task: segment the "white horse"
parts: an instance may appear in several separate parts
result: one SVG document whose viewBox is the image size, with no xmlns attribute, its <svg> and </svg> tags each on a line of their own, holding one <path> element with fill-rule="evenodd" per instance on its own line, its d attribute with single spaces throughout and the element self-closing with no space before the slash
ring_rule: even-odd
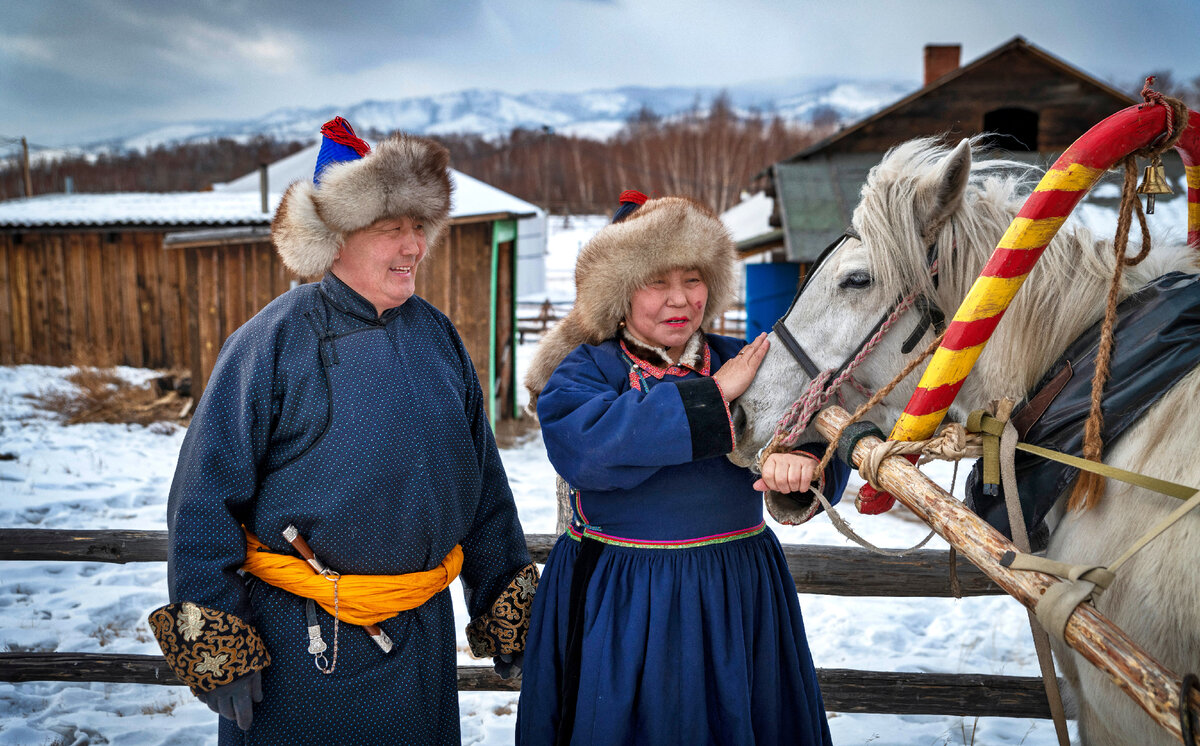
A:
<svg viewBox="0 0 1200 746">
<path fill-rule="evenodd" d="M 926 138 L 894 147 L 870 173 L 852 221 L 855 234 L 818 267 L 784 323 L 821 370 L 833 369 L 855 354 L 857 345 L 900 296 L 922 289 L 948 317 L 954 313 L 1039 176 L 1018 164 L 974 159 L 968 140 L 951 149 Z M 1115 262 L 1110 241 L 1098 241 L 1085 229 L 1067 224 L 1047 249 L 1014 300 L 962 388 L 949 415 L 953 420 L 1002 396 L 1020 401 L 1073 339 L 1101 318 Z M 1195 510 L 1123 565 L 1114 584 L 1100 598 L 1097 609 L 1178 675 L 1200 670 L 1200 515 Z M 1117 442 L 1105 444 L 1105 463 L 1181 483 L 1200 487 L 1200 373 L 1193 369 Z M 1176 499 L 1110 480 L 1103 501 L 1090 511 L 1065 511 L 1063 498 L 1050 518 L 1049 557 L 1076 564 L 1108 565 L 1141 534 L 1180 504 Z M 1062 673 L 1071 686 L 1082 739 L 1085 744 L 1167 744 L 1175 741 L 1090 664 L 1060 644 L 1055 651 Z M 810 381 L 773 333 L 769 352 L 753 384 L 735 404 L 736 462 L 748 465 L 773 433 L 775 424 Z M 910 309 L 854 373 L 870 390 L 882 387 L 931 340 L 932 330 L 906 355 L 901 345 L 918 324 L 919 312 Z M 1182 245 L 1156 245 L 1147 260 L 1125 272 L 1122 297 L 1168 271 L 1199 272 L 1195 250 Z M 919 375 L 914 373 L 868 416 L 887 432 L 913 393 Z M 926 251 L 936 243 L 939 282 L 930 281 Z"/>
</svg>

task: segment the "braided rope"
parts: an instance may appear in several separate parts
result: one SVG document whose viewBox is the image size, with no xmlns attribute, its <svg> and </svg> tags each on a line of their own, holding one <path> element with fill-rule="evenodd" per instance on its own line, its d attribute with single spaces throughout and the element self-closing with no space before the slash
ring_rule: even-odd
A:
<svg viewBox="0 0 1200 746">
<path fill-rule="evenodd" d="M 1187 108 L 1182 102 L 1150 89 L 1154 76 L 1146 78 L 1141 94 L 1148 104 L 1166 106 L 1166 130 L 1160 143 L 1135 152 L 1123 159 L 1124 177 L 1121 202 L 1113 245 L 1116 261 L 1109 289 L 1092 383 L 1089 415 L 1084 426 L 1083 457 L 1098 463 L 1102 460 L 1103 442 L 1101 432 L 1103 425 L 1102 403 L 1104 387 L 1109 377 L 1114 335 L 1113 331 L 1124 269 L 1138 264 L 1148 256 L 1151 248 L 1151 238 L 1136 187 L 1137 180 L 1136 157 L 1141 156 L 1156 160 L 1162 152 L 1174 146 L 1181 139 L 1185 127 L 1175 128 L 1175 121 L 1187 122 Z M 1092 472 L 1081 472 L 1072 490 L 1068 503 L 1068 510 L 1091 509 L 1103 498 L 1106 484 L 1105 478 Z M 1127 247 L 1132 219 L 1136 214 L 1142 234 L 1142 249 L 1135 257 L 1127 257 Z"/>
<path fill-rule="evenodd" d="M 805 390 L 780 419 L 772 439 L 758 454 L 759 465 L 769 455 L 791 449 L 821 409 L 835 393 L 842 400 L 841 386 L 848 383 L 864 396 L 871 397 L 873 392 L 852 376 L 854 372 L 881 341 L 900 316 L 912 306 L 920 292 L 916 291 L 902 299 L 880 326 L 877 332 L 871 336 L 841 373 L 831 381 L 834 370 L 825 370 L 813 379 Z"/>
</svg>

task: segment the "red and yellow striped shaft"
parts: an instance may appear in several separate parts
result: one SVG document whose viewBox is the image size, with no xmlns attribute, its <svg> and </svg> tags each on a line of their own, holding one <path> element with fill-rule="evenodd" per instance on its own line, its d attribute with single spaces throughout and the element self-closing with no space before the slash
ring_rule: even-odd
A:
<svg viewBox="0 0 1200 746">
<path fill-rule="evenodd" d="M 1148 146 L 1166 131 L 1166 107 L 1144 105 L 1127 108 L 1105 119 L 1074 142 L 1045 175 L 1009 227 L 947 328 L 946 336 L 925 371 L 914 394 L 889 437 L 894 440 L 910 441 L 931 438 L 1025 278 L 1075 206 L 1106 171 L 1132 152 Z M 1190 112 L 1187 131 L 1176 147 L 1183 158 L 1188 187 L 1188 242 L 1200 249 L 1200 113 Z"/>
</svg>

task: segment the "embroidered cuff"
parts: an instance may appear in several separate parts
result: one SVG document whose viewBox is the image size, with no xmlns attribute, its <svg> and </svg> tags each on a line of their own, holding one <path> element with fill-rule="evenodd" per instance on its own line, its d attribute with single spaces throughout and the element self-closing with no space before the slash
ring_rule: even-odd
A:
<svg viewBox="0 0 1200 746">
<path fill-rule="evenodd" d="M 488 612 L 472 620 L 465 629 L 472 656 L 479 658 L 524 651 L 526 634 L 528 630 L 533 599 L 538 583 L 539 575 L 535 564 L 530 563 L 519 570 L 509 584 L 492 605 Z"/>
<path fill-rule="evenodd" d="M 189 602 L 182 602 L 161 607 L 150 614 L 149 623 L 168 663 L 178 677 L 198 696 L 254 671 L 263 669 L 270 665 L 270 657 L 258 632 L 236 616 Z"/>
<path fill-rule="evenodd" d="M 684 406 L 690 432 L 692 447 L 692 461 L 728 454 L 733 450 L 732 429 L 727 407 L 716 382 L 710 376 L 680 381 L 676 384 Z"/>
</svg>

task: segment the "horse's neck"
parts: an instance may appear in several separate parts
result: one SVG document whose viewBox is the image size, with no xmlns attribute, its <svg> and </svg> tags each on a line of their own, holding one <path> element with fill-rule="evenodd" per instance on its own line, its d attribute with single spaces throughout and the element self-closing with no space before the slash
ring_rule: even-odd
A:
<svg viewBox="0 0 1200 746">
<path fill-rule="evenodd" d="M 1007 311 L 963 387 L 959 400 L 960 407 L 974 408 L 1001 397 L 1020 399 L 1033 387 L 1073 340 L 1103 317 L 1115 262 L 1109 244 L 1092 242 L 1089 233 L 1082 231 L 1068 233 L 1056 239 L 1032 271 Z M 1194 252 L 1180 246 L 1164 246 L 1143 263 L 1125 270 L 1119 298 L 1125 297 L 1154 278 L 1171 270 L 1197 272 Z M 1130 253 L 1135 253 L 1138 247 L 1130 246 Z"/>
</svg>

